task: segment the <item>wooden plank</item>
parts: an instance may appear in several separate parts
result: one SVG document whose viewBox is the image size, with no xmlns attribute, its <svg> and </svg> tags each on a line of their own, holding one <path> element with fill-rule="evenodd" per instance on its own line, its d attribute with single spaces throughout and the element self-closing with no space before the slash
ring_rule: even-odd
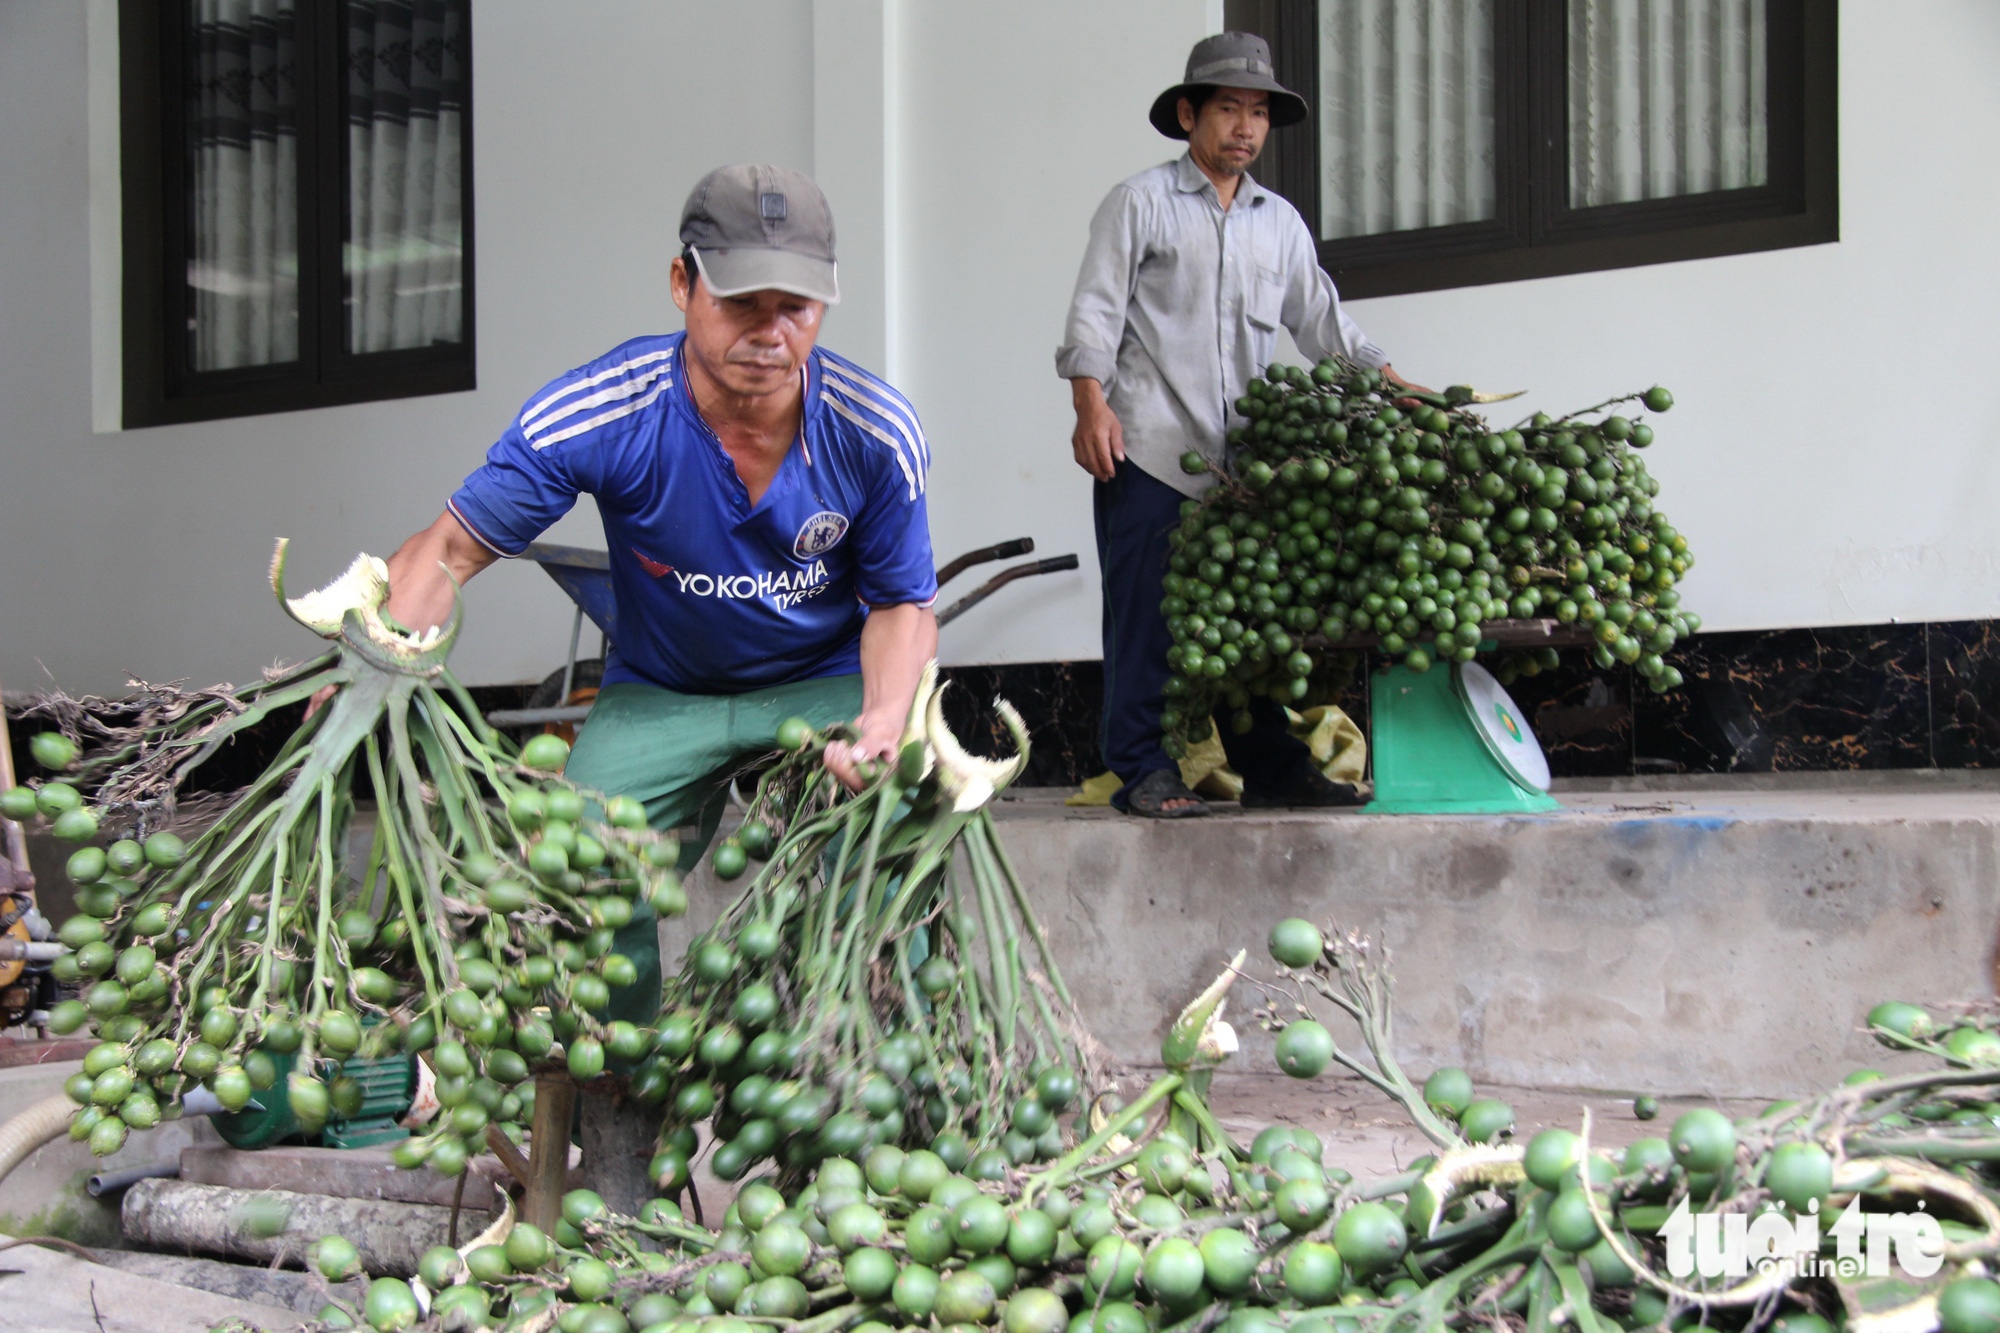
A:
<svg viewBox="0 0 2000 1333">
<path fill-rule="evenodd" d="M 46 1029 L 33 1030 L 22 1028 L 13 1030 L 17 1035 L 13 1037 L 0 1037 L 0 1068 L 78 1061 L 99 1042 L 95 1039 L 37 1039 L 28 1033 L 36 1031 L 46 1034 Z"/>
<path fill-rule="evenodd" d="M 15 891 L 32 894 L 34 882 L 27 858 L 24 829 L 13 820 L 0 818 L 0 892 Z M 7 790 L 18 784 L 12 765 L 11 744 L 4 704 L 0 702 L 0 790 Z M 4 691 L 0 691 L 0 699 L 4 699 Z"/>
<path fill-rule="evenodd" d="M 538 1076 L 530 1145 L 529 1180 L 522 1218 L 552 1235 L 561 1214 L 561 1198 L 567 1187 L 571 1129 L 574 1118 L 576 1087 L 567 1072 L 554 1071 Z"/>
<path fill-rule="evenodd" d="M 525 1189 L 531 1184 L 530 1165 L 498 1126 L 488 1125 L 486 1132 L 486 1140 L 489 1148 L 508 1173 Z"/>
</svg>

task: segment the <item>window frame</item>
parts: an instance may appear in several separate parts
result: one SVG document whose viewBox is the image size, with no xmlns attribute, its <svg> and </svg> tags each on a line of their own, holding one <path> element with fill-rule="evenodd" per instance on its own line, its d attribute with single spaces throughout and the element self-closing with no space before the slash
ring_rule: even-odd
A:
<svg viewBox="0 0 2000 1333">
<path fill-rule="evenodd" d="M 1566 5 L 1563 0 L 1495 0 L 1496 219 L 1317 242 L 1319 261 L 1348 299 L 1396 295 L 1820 244 L 1839 241 L 1837 2 L 1833 0 L 1768 0 L 1767 77 L 1770 180 L 1763 186 L 1584 208 L 1570 207 Z M 1226 0 L 1227 25 L 1264 36 L 1271 46 L 1277 79 L 1316 106 L 1319 86 L 1317 0 Z M 1320 140 L 1316 111 L 1297 125 L 1273 130 L 1255 174 L 1259 182 L 1291 200 L 1318 236 Z"/>
<path fill-rule="evenodd" d="M 344 103 L 345 38 L 342 0 L 296 0 L 299 103 L 299 357 L 283 364 L 198 372 L 188 368 L 186 267 L 189 215 L 184 68 L 189 0 L 119 0 L 123 289 L 122 298 L 122 428 L 129 429 L 473 390 L 476 382 L 472 24 L 469 3 L 465 25 L 465 103 L 461 112 L 462 340 L 452 345 L 357 354 L 347 350 L 344 269 L 349 152 Z"/>
</svg>

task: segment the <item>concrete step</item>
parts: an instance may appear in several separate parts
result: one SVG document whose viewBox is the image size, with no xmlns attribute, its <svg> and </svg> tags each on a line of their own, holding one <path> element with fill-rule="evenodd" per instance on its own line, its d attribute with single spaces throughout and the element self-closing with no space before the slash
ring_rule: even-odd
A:
<svg viewBox="0 0 2000 1333">
<path fill-rule="evenodd" d="M 1251 978 L 1276 979 L 1263 945 L 1270 924 L 1292 915 L 1363 932 L 1393 951 L 1397 1055 L 1416 1071 L 1457 1063 L 1479 1078 L 1524 1085 L 1774 1098 L 1828 1085 L 1858 1066 L 1885 1066 L 1892 1057 L 1858 1030 L 1867 1008 L 1883 998 L 1938 1002 L 1991 994 L 2000 891 L 2000 790 L 1881 784 L 1847 790 L 1563 792 L 1564 811 L 1543 816 L 1373 816 L 1357 812 L 1244 812 L 1224 805 L 1209 819 L 1161 823 L 1061 805 L 1059 792 L 1024 792 L 998 806 L 998 822 L 1092 1028 L 1123 1058 L 1148 1060 L 1173 1013 L 1240 946 L 1252 950 Z M 1268 1036 L 1249 1029 L 1242 1064 L 1270 1069 Z M 1253 988 L 1239 986 L 1236 1013 L 1255 1005 Z"/>
<path fill-rule="evenodd" d="M 1897 1059 L 1859 1031 L 1864 1013 L 1881 998 L 1944 1002 L 1991 994 L 2000 897 L 2000 786 L 1865 774 L 1848 783 L 1767 781 L 1726 787 L 1668 782 L 1558 791 L 1564 810 L 1541 816 L 1377 816 L 1354 811 L 1245 811 L 1225 802 L 1207 819 L 1160 822 L 1062 805 L 1065 789 L 1016 789 L 995 803 L 995 817 L 1091 1030 L 1123 1061 L 1153 1065 L 1168 1022 L 1238 948 L 1249 948 L 1251 981 L 1276 981 L 1264 944 L 1270 925 L 1292 915 L 1364 932 L 1392 951 L 1396 1056 L 1420 1075 L 1440 1065 L 1461 1064 L 1483 1081 L 1529 1086 L 1770 1099 L 1828 1086 L 1856 1067 L 1895 1068 Z M 692 878 L 690 916 L 663 925 L 663 958 L 675 968 L 689 938 L 736 896 L 704 869 Z M 1269 1038 L 1246 1019 L 1261 997 L 1241 984 L 1230 1005 L 1245 1047 L 1234 1068 L 1273 1071 Z M 1343 1042 L 1353 1035 L 1322 1001 L 1320 1011 Z"/>
</svg>

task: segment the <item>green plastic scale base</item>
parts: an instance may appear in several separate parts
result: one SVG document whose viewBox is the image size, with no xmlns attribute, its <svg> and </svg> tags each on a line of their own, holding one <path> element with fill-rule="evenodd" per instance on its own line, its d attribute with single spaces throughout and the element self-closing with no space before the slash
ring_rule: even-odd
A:
<svg viewBox="0 0 2000 1333">
<path fill-rule="evenodd" d="M 1516 780 L 1499 762 L 1476 727 L 1457 684 L 1457 667 L 1436 666 L 1421 674 L 1399 664 L 1371 676 L 1371 744 L 1375 797 L 1364 809 L 1369 814 L 1417 814 L 1539 813 L 1561 809 L 1559 801 Z"/>
</svg>

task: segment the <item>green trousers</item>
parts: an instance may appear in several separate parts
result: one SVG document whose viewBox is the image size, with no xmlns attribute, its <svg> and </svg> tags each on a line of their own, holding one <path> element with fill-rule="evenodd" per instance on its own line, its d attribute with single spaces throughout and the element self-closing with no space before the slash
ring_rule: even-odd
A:
<svg viewBox="0 0 2000 1333">
<path fill-rule="evenodd" d="M 813 679 L 732 695 L 685 695 L 647 684 L 621 683 L 604 688 L 596 699 L 565 768 L 565 777 L 583 787 L 642 800 L 654 829 L 683 829 L 679 867 L 685 875 L 698 863 L 717 830 L 728 799 L 728 782 L 745 762 L 775 750 L 778 724 L 796 715 L 818 728 L 854 719 L 862 705 L 862 677 L 854 674 Z M 662 982 L 657 921 L 642 899 L 631 923 L 616 934 L 613 949 L 633 960 L 639 974 L 633 985 L 613 990 L 607 1017 L 646 1025 L 657 1017 Z"/>
</svg>

